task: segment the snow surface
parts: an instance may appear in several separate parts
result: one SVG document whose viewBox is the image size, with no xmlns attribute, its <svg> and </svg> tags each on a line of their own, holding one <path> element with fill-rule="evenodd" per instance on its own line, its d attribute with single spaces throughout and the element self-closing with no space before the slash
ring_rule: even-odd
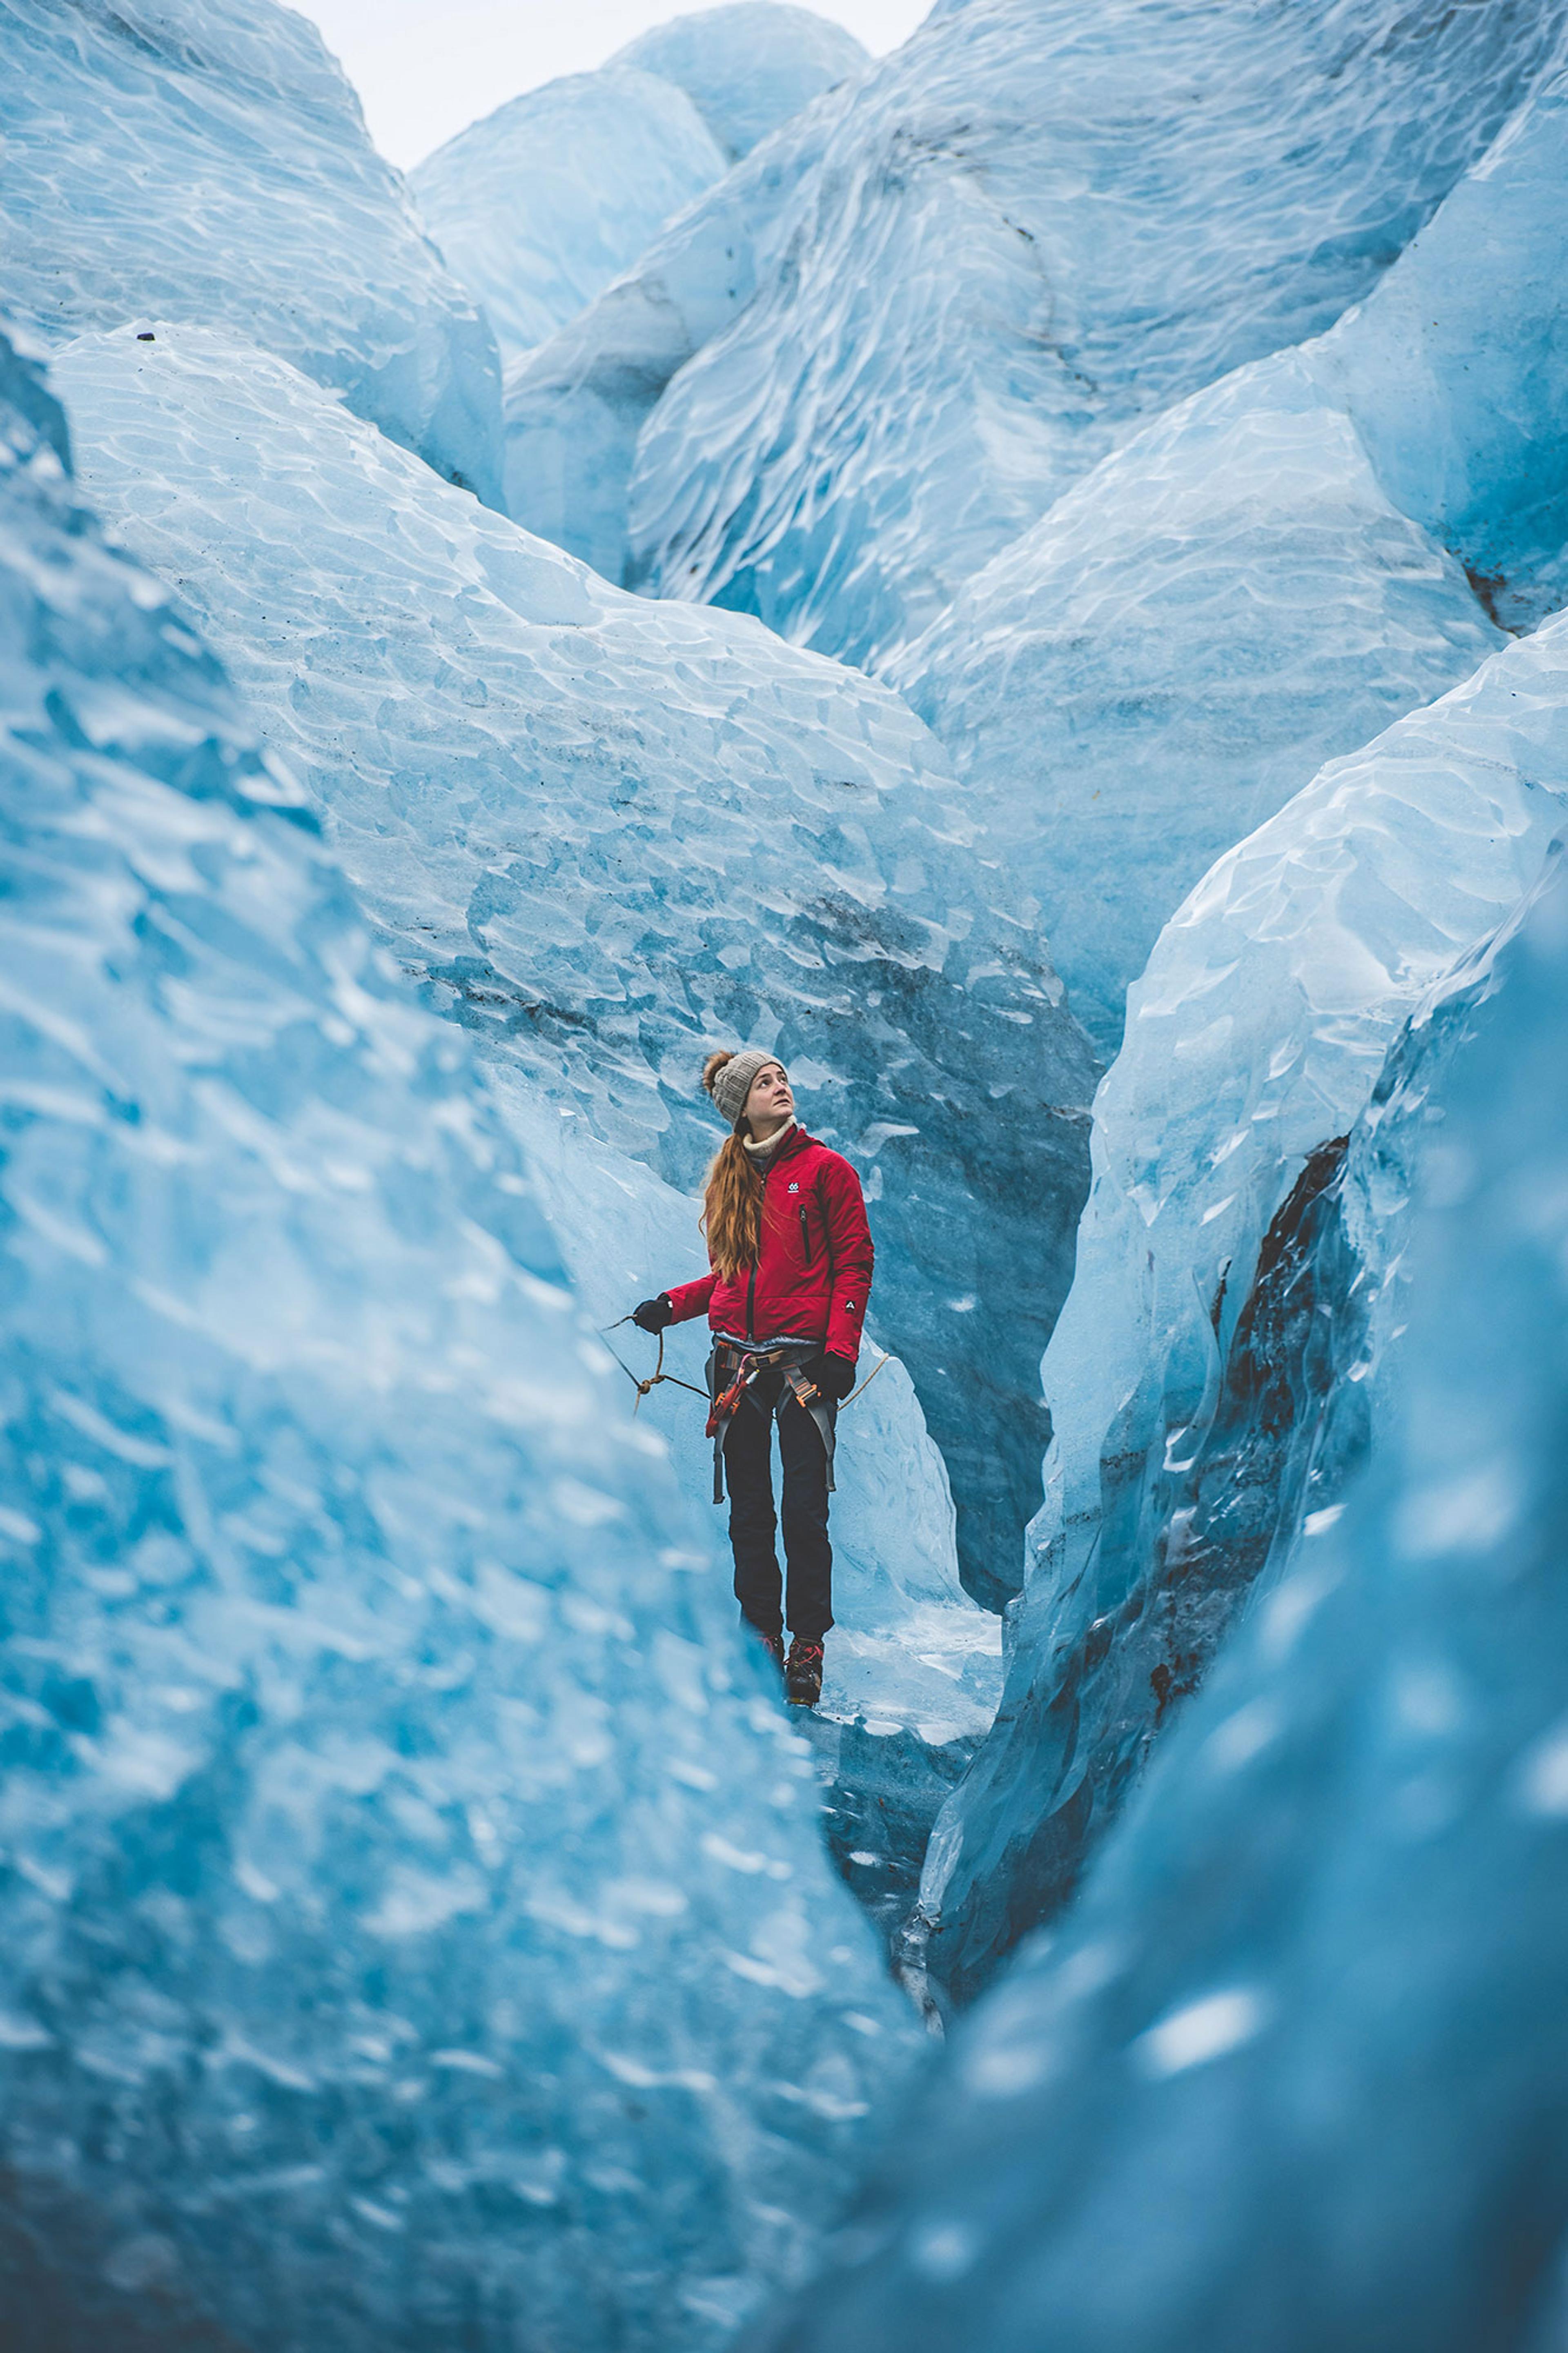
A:
<svg viewBox="0 0 1568 2353">
<path fill-rule="evenodd" d="M 507 364 L 544 341 L 644 252 L 667 220 L 722 175 L 728 161 L 686 93 L 670 80 L 626 66 L 568 77 L 519 96 L 458 134 L 408 175 L 424 219 L 452 269 L 483 306 Z"/>
<path fill-rule="evenodd" d="M 307 18 L 269 0 L 146 0 L 62 6 L 55 0 L 0 0 L 1 237 L 5 312 L 51 341 L 160 318 L 226 325 L 289 361 L 444 474 L 493 502 L 500 498 L 500 368 L 489 328 L 424 235 L 401 179 L 372 149 L 354 95 Z"/>
<path fill-rule="evenodd" d="M 1223 1397 L 1220 1371 L 1255 1289 L 1268 1235 L 1314 1153 L 1348 1134 L 1368 1104 L 1396 1036 L 1413 1011 L 1494 934 L 1539 880 L 1550 847 L 1568 825 L 1568 615 L 1489 658 L 1467 683 L 1325 770 L 1276 816 L 1219 861 L 1167 926 L 1130 999 L 1127 1040 L 1095 1100 L 1092 1188 L 1079 1229 L 1074 1284 L 1044 1359 L 1043 1378 L 1054 1421 L 1043 1506 L 1029 1531 L 1025 1597 L 1015 1623 L 1002 1715 L 981 1770 L 955 1792 L 928 1857 L 921 1904 L 936 1977 L 972 1989 L 1019 1933 L 1059 1905 L 1127 1783 L 1126 1766 L 1163 1717 L 1167 1694 L 1113 1672 L 1085 1691 L 1088 1672 L 1156 1590 L 1191 1494 L 1163 1476 L 1192 1469 Z"/>
<path fill-rule="evenodd" d="M 505 507 L 514 519 L 590 564 L 619 586 L 626 570 L 627 491 L 639 434 L 671 378 L 703 345 L 738 318 L 792 232 L 792 201 L 823 153 L 829 131 L 851 104 L 852 83 L 830 90 L 778 131 L 668 227 L 634 268 L 606 289 L 589 308 L 508 374 L 505 390 Z"/>
<path fill-rule="evenodd" d="M 867 51 L 846 26 L 809 10 L 776 0 L 739 0 L 737 4 L 680 15 L 637 37 L 611 63 L 665 77 L 686 91 L 731 162 L 741 158 L 831 87 L 859 74 L 869 62 Z"/>
<path fill-rule="evenodd" d="M 1225 0 L 972 0 L 937 15 L 857 86 L 803 195 L 794 233 L 740 319 L 682 369 L 644 429 L 629 498 L 634 584 L 758 613 L 787 638 L 875 667 L 931 622 L 964 580 L 1147 416 L 1236 367 L 1321 331 L 1372 286 L 1487 145 L 1552 54 L 1568 10 L 1492 0 L 1459 10 L 1437 0 L 1300 0 L 1259 13 Z"/>
<path fill-rule="evenodd" d="M 1557 2161 L 1568 2066 L 1561 1989 L 1568 1957 L 1568 1734 L 1563 1674 L 1568 1591 L 1562 1574 L 1568 1402 L 1568 899 L 1559 882 L 1544 896 L 1454 1069 L 1441 1153 L 1412 1250 L 1401 1428 L 1373 1482 L 1314 1535 L 1173 1733 L 1062 1933 L 1036 1942 L 953 2040 L 842 2235 L 843 2259 L 783 2323 L 751 2340 L 774 2353 L 1234 2353 L 1418 2345 L 1438 2353 L 1560 2341 L 1567 2202 Z"/>
<path fill-rule="evenodd" d="M 896 697 L 851 672 L 783 647 L 752 621 L 629 597 L 433 478 L 276 361 L 188 328 L 143 346 L 129 336 L 85 339 L 61 358 L 58 379 L 77 420 L 84 481 L 149 564 L 189 596 L 279 749 L 306 779 L 349 876 L 401 959 L 497 1058 L 525 1070 L 588 1133 L 691 1197 L 720 1136 L 696 1080 L 706 1050 L 732 1038 L 774 1046 L 788 1058 L 808 1125 L 855 1159 L 877 1205 L 876 1331 L 909 1365 L 957 1494 L 967 1576 L 1016 1588 L 1019 1534 L 1038 1496 L 1038 1355 L 1068 1283 L 1095 1066 L 1027 928 L 988 906 L 1001 885 L 973 857 L 941 750 Z M 683 1271 L 649 1267 L 618 1313 Z M 1007 1302 L 1004 1342 L 973 1303 Z M 689 1271 L 703 1263 L 688 1208 Z"/>
<path fill-rule="evenodd" d="M 734 1633 L 732 1603 L 657 1443 L 627 1421 L 616 1372 L 582 1316 L 532 1184 L 457 1030 L 418 1008 L 355 908 L 294 785 L 258 745 L 216 662 L 158 584 L 104 544 L 62 474 L 58 414 L 1 344 L 0 519 L 0 771 L 10 884 L 0 910 L 5 1037 L 0 1229 L 8 1337 L 1 1447 L 5 1774 L 0 1806 L 0 2062 L 7 2295 L 39 2344 L 369 2348 L 718 2346 L 767 2284 L 795 2275 L 841 2189 L 858 2119 L 910 2058 L 909 2022 L 817 1841 L 813 1767 Z"/>
</svg>

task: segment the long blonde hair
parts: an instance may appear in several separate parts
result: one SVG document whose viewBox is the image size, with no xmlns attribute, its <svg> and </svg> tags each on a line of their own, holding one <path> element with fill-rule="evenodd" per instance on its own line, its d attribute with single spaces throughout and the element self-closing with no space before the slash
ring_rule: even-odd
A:
<svg viewBox="0 0 1568 2353">
<path fill-rule="evenodd" d="M 728 1280 L 755 1265 L 760 1254 L 763 1192 L 760 1177 L 742 1140 L 742 1131 L 750 1129 L 743 1114 L 715 1156 L 707 1174 L 701 1222 L 712 1267 Z M 709 1057 L 703 1068 L 702 1083 L 710 1095 L 717 1074 L 733 1057 L 722 1050 Z"/>
</svg>

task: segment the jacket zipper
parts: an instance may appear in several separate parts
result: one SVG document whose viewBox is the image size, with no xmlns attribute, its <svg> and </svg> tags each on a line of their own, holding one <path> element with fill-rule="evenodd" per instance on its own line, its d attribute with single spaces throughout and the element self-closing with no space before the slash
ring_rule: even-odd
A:
<svg viewBox="0 0 1568 2353">
<path fill-rule="evenodd" d="M 805 1264 L 808 1269 L 813 1265 L 813 1257 L 806 1208 L 804 1203 L 799 1205 L 798 1212 L 804 1248 Z"/>
<path fill-rule="evenodd" d="M 754 1303 L 758 1261 L 754 1261 L 749 1276 L 747 1307 L 747 1339 L 754 1339 Z M 767 1175 L 765 1170 L 761 1174 L 762 1205 L 759 1225 L 759 1261 L 762 1242 L 762 1222 L 765 1218 L 765 1199 Z"/>
</svg>

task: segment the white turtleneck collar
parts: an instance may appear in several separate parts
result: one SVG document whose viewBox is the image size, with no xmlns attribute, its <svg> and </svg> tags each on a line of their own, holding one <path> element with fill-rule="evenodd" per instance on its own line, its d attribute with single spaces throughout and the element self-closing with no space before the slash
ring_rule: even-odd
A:
<svg viewBox="0 0 1568 2353">
<path fill-rule="evenodd" d="M 760 1143 L 745 1138 L 742 1139 L 745 1149 L 755 1159 L 765 1159 L 771 1156 L 786 1139 L 798 1124 L 793 1114 L 783 1125 L 764 1141 Z"/>
</svg>

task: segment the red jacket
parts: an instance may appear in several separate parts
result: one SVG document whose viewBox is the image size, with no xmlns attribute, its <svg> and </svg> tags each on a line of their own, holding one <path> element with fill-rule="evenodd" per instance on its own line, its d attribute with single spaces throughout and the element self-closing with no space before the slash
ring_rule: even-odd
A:
<svg viewBox="0 0 1568 2353">
<path fill-rule="evenodd" d="M 713 1272 L 667 1293 L 678 1324 L 707 1312 L 710 1327 L 733 1338 L 764 1340 L 786 1337 L 820 1340 L 827 1353 L 856 1362 L 875 1257 L 859 1179 L 847 1161 L 796 1126 L 779 1147 L 763 1172 L 761 1250 L 756 1266 L 729 1279 Z"/>
</svg>

